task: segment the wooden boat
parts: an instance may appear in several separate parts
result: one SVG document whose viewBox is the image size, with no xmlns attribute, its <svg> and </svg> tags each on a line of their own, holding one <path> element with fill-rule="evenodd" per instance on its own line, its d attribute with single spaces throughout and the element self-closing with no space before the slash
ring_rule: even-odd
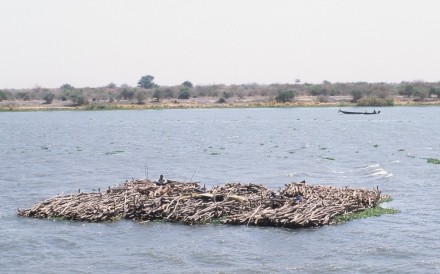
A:
<svg viewBox="0 0 440 274">
<path fill-rule="evenodd" d="M 373 112 L 366 112 L 368 111 L 362 112 L 356 112 L 348 111 L 344 111 L 340 109 L 338 112 L 340 113 L 347 114 L 358 114 L 369 115 L 378 114 L 381 112 L 379 111 L 374 110 Z"/>
</svg>

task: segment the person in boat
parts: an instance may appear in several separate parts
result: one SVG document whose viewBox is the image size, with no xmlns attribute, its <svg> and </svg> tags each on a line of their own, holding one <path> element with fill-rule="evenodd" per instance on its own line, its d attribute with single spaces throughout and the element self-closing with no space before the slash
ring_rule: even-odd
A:
<svg viewBox="0 0 440 274">
<path fill-rule="evenodd" d="M 160 177 L 158 181 L 157 180 L 157 185 L 165 185 L 165 180 L 163 179 L 163 175 L 160 175 Z"/>
<path fill-rule="evenodd" d="M 373 113 L 376 114 L 376 110 L 374 109 Z"/>
</svg>

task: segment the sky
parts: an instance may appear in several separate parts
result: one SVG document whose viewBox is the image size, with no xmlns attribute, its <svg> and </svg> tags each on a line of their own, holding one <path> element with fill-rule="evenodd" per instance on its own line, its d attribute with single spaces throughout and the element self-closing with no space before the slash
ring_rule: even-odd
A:
<svg viewBox="0 0 440 274">
<path fill-rule="evenodd" d="M 165 86 L 178 85 L 185 81 L 191 81 L 195 85 L 256 83 L 261 84 L 294 83 L 297 78 L 303 83 L 340 82 L 386 82 L 417 81 L 440 82 L 440 1 L 432 0 L 206 0 L 0 0 L 0 89 L 15 89 L 40 87 L 55 88 L 67 83 L 75 87 L 101 87 L 111 83 L 135 86 L 143 75 L 153 75 L 155 83 Z"/>
</svg>

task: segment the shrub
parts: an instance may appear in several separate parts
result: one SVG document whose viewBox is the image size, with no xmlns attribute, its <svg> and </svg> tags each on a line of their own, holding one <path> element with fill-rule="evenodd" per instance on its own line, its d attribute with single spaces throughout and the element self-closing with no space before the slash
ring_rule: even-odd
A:
<svg viewBox="0 0 440 274">
<path fill-rule="evenodd" d="M 404 96 L 411 97 L 413 95 L 414 91 L 414 86 L 410 84 L 406 84 L 406 85 L 401 86 L 398 92 L 399 94 Z"/>
<path fill-rule="evenodd" d="M 416 96 L 418 96 L 420 101 L 423 101 L 428 97 L 429 93 L 430 92 L 425 89 L 420 88 L 416 88 L 414 94 Z"/>
<path fill-rule="evenodd" d="M 23 98 L 23 101 L 28 101 L 32 100 L 32 96 L 28 93 L 27 93 L 23 96 L 22 100 Z"/>
<path fill-rule="evenodd" d="M 162 97 L 163 99 L 163 95 L 162 90 L 158 89 L 155 89 L 153 94 L 152 96 L 158 103 Z"/>
<path fill-rule="evenodd" d="M 108 84 L 107 87 L 108 88 L 113 89 L 117 88 L 117 85 L 114 83 L 112 82 Z"/>
<path fill-rule="evenodd" d="M 64 90 L 74 90 L 75 88 L 71 85 L 67 83 L 63 84 L 60 88 Z"/>
<path fill-rule="evenodd" d="M 330 94 L 330 91 L 325 87 L 320 86 L 322 85 L 312 85 L 309 89 L 309 94 L 313 96 L 325 95 L 326 96 Z"/>
<path fill-rule="evenodd" d="M 45 104 L 50 104 L 52 103 L 55 96 L 53 93 L 46 93 L 48 94 L 44 95 L 43 99 L 45 102 Z"/>
<path fill-rule="evenodd" d="M 134 90 L 129 88 L 123 88 L 123 89 L 120 94 L 120 97 L 124 99 L 125 100 L 132 100 L 134 98 L 135 94 Z"/>
<path fill-rule="evenodd" d="M 0 91 L 0 102 L 4 100 L 8 100 L 8 97 L 5 91 L 1 90 Z"/>
<path fill-rule="evenodd" d="M 138 104 L 144 104 L 147 97 L 146 93 L 141 91 L 138 91 L 136 95 L 136 98 L 138 102 Z"/>
<path fill-rule="evenodd" d="M 225 92 L 223 92 L 223 97 L 226 99 L 228 99 L 232 96 L 230 92 L 223 91 Z"/>
<path fill-rule="evenodd" d="M 188 88 L 185 88 L 181 90 L 179 94 L 178 99 L 189 99 L 190 97 L 190 92 Z"/>
<path fill-rule="evenodd" d="M 357 104 L 359 106 L 393 106 L 394 104 L 394 99 L 392 98 L 380 98 L 376 96 L 369 96 L 371 97 L 366 97 L 358 101 Z"/>
<path fill-rule="evenodd" d="M 325 96 L 321 95 L 317 97 L 318 102 L 325 103 L 329 101 L 328 98 L 329 100 L 328 96 Z"/>
<path fill-rule="evenodd" d="M 89 103 L 87 98 L 81 93 L 82 94 L 75 94 L 71 99 L 73 103 L 79 105 L 79 106 L 86 105 Z"/>
<path fill-rule="evenodd" d="M 175 93 L 174 89 L 169 87 L 168 87 L 164 89 L 163 92 L 163 97 L 166 98 L 174 98 L 176 96 Z"/>
<path fill-rule="evenodd" d="M 287 90 L 285 91 L 280 91 L 276 97 L 275 99 L 277 102 L 281 102 L 283 103 L 291 101 L 295 97 L 295 93 L 291 90 Z"/>
<path fill-rule="evenodd" d="M 217 101 L 217 103 L 225 103 L 226 101 L 227 100 L 223 97 L 220 97 Z"/>
<path fill-rule="evenodd" d="M 428 97 L 431 98 L 431 95 L 434 94 L 438 97 L 440 98 L 440 88 L 436 88 L 432 87 L 429 89 L 429 93 Z"/>
<path fill-rule="evenodd" d="M 352 90 L 351 93 L 351 94 L 353 98 L 353 102 L 356 102 L 364 97 L 364 95 L 362 91 L 357 89 L 356 90 Z"/>
</svg>

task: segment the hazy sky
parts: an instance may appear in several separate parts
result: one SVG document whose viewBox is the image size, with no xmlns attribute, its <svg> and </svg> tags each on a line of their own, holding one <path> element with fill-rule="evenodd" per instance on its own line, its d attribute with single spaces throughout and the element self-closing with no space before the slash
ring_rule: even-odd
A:
<svg viewBox="0 0 440 274">
<path fill-rule="evenodd" d="M 319 83 L 325 80 L 333 82 L 395 82 L 419 80 L 430 81 L 440 81 L 440 0 L 416 0 L 303 0 L 156 0 L 0 0 L 0 88 L 31 88 L 37 85 L 52 88 L 68 83 L 76 87 L 93 87 L 104 86 L 110 83 L 135 85 L 141 76 L 149 74 L 155 76 L 155 82 L 160 85 L 177 85 L 188 79 L 194 84 L 291 83 L 298 79 L 312 83 Z"/>
</svg>

